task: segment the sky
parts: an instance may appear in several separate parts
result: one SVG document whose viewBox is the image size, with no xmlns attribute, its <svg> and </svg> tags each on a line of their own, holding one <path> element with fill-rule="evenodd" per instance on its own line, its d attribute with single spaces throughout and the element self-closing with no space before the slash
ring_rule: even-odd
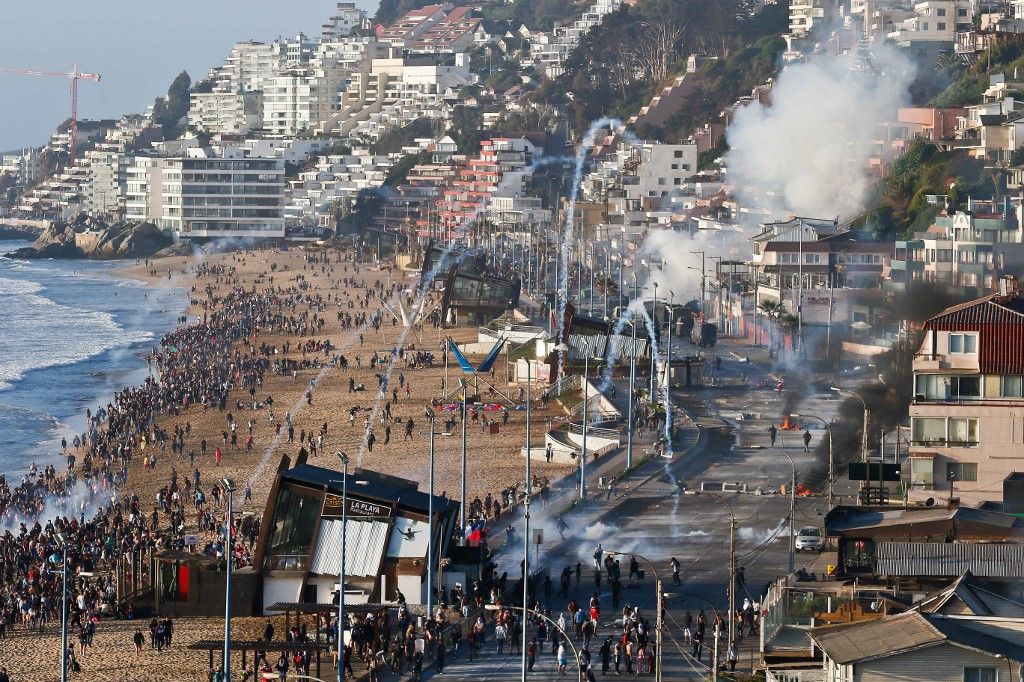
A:
<svg viewBox="0 0 1024 682">
<path fill-rule="evenodd" d="M 334 0 L 94 0 L 3 0 L 0 24 L 0 69 L 33 68 L 64 72 L 77 62 L 83 72 L 100 73 L 102 82 L 79 81 L 79 119 L 117 117 L 125 113 L 142 113 L 155 97 L 164 94 L 172 79 L 184 68 L 195 82 L 223 61 L 234 42 L 250 39 L 269 41 L 281 36 L 319 35 L 321 25 L 338 5 Z M 58 78 L 0 74 L 0 152 L 44 144 L 55 127 L 70 116 L 69 80 Z M 356 5 L 373 12 L 378 0 L 356 0 Z"/>
</svg>

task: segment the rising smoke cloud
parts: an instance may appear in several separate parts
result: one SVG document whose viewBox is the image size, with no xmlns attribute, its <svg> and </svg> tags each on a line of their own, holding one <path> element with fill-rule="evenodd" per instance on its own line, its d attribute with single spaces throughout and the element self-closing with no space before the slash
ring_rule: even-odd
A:
<svg viewBox="0 0 1024 682">
<path fill-rule="evenodd" d="M 730 148 L 725 161 L 740 205 L 766 208 L 779 217 L 787 215 L 826 218 L 848 218 L 863 210 L 872 179 L 866 170 L 883 122 L 895 120 L 897 109 L 908 104 L 908 87 L 916 71 L 908 58 L 894 47 L 879 45 L 866 52 L 809 56 L 807 61 L 786 66 L 775 83 L 770 107 L 755 103 L 739 109 L 726 135 Z"/>
</svg>

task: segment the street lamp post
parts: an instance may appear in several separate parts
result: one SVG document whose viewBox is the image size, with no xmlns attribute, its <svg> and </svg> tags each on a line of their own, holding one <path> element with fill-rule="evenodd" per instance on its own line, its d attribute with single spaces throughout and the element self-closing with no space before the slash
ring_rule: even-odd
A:
<svg viewBox="0 0 1024 682">
<path fill-rule="evenodd" d="M 658 285 L 656 281 L 653 284 L 654 293 L 652 307 L 652 328 L 651 351 L 650 384 L 650 401 L 653 403 L 655 399 L 655 384 L 656 362 L 655 343 L 659 328 L 657 313 L 657 291 Z"/>
<path fill-rule="evenodd" d="M 776 447 L 772 448 L 784 455 L 790 461 L 792 472 L 790 486 L 789 535 L 789 573 L 792 574 L 795 569 L 795 502 L 796 470 L 795 463 L 791 455 L 781 448 Z"/>
<path fill-rule="evenodd" d="M 61 682 L 68 682 L 68 612 L 67 601 L 68 597 L 67 582 L 67 567 L 68 561 L 67 552 L 68 544 L 67 539 L 62 533 L 57 536 L 61 540 L 62 550 L 62 585 L 61 608 Z"/>
<path fill-rule="evenodd" d="M 227 516 L 225 526 L 225 541 L 226 547 L 225 552 L 226 562 L 225 611 L 223 665 L 225 679 L 229 680 L 231 676 L 230 657 L 232 577 L 233 541 L 232 527 L 233 523 L 233 494 L 237 488 L 230 478 L 224 478 L 220 481 L 228 497 L 227 502 Z"/>
<path fill-rule="evenodd" d="M 583 682 L 584 677 L 580 661 L 579 652 L 564 630 L 553 620 L 543 613 L 539 611 L 518 606 L 507 605 L 485 604 L 483 610 L 490 611 L 498 611 L 502 609 L 508 609 L 523 612 L 523 619 L 525 623 L 527 613 L 544 620 L 556 630 L 560 633 L 562 641 L 570 646 L 574 653 L 578 675 L 578 682 Z M 527 648 L 524 641 L 523 649 Z"/>
<path fill-rule="evenodd" d="M 337 658 L 338 662 L 337 675 L 339 682 L 344 679 L 344 659 L 345 583 L 345 567 L 347 532 L 347 486 L 349 459 L 346 453 L 340 451 L 335 454 L 343 466 L 342 491 L 342 517 L 341 540 L 341 552 L 338 569 L 339 573 L 339 597 L 337 643 Z"/>
<path fill-rule="evenodd" d="M 793 414 L 792 416 L 796 418 L 808 418 L 820 421 L 827 432 L 829 441 L 828 461 L 827 506 L 830 511 L 833 507 L 834 495 L 834 465 L 833 436 L 830 426 L 825 419 L 817 415 L 805 414 Z"/>
<path fill-rule="evenodd" d="M 860 393 L 851 390 L 838 387 L 830 387 L 830 390 L 840 395 L 848 396 L 857 398 L 861 403 L 863 408 L 862 450 L 862 461 L 866 463 L 868 458 L 868 438 L 869 410 L 866 401 Z"/>
<path fill-rule="evenodd" d="M 729 616 L 728 623 L 728 643 L 731 650 L 736 637 L 736 624 L 735 620 L 736 606 L 736 532 L 737 524 L 734 507 L 725 496 L 717 493 L 701 493 L 711 495 L 728 506 L 730 517 L 730 533 L 728 569 L 729 573 L 728 600 Z"/>
<path fill-rule="evenodd" d="M 435 414 L 429 406 L 425 408 L 425 414 L 430 424 L 429 447 L 429 473 L 428 496 L 428 545 L 427 568 L 427 610 L 428 620 L 433 618 L 433 596 L 434 530 L 433 524 L 434 518 L 433 508 L 434 498 L 435 437 L 434 419 Z"/>
<path fill-rule="evenodd" d="M 634 419 L 633 412 L 635 382 L 636 378 L 636 329 L 637 321 L 635 312 L 633 312 L 630 319 L 631 329 L 630 368 L 628 397 L 626 469 L 632 468 Z M 634 295 L 631 304 L 631 310 L 638 298 L 637 290 L 639 281 L 634 270 Z"/>
<path fill-rule="evenodd" d="M 524 505 L 524 526 L 523 549 L 524 553 L 523 566 L 523 604 L 524 616 L 522 624 L 522 644 L 521 648 L 522 660 L 522 682 L 526 682 L 527 674 L 527 657 L 526 650 L 527 620 L 524 615 L 528 608 L 530 567 L 529 562 L 530 536 L 530 509 L 532 489 L 532 481 L 531 460 L 532 456 L 531 443 L 531 376 L 529 363 L 527 363 L 527 395 L 526 428 L 525 440 L 526 444 L 526 464 L 525 473 L 526 483 Z"/>
<path fill-rule="evenodd" d="M 589 410 L 589 392 L 588 388 L 589 366 L 589 350 L 585 349 L 585 364 L 582 385 L 583 398 L 582 435 L 582 447 L 580 461 L 580 487 L 579 492 L 580 500 L 586 500 L 585 466 L 586 468 L 588 424 Z"/>
<path fill-rule="evenodd" d="M 669 290 L 668 323 L 668 329 L 666 346 L 665 409 L 665 426 L 666 446 L 663 454 L 667 453 L 670 458 L 672 454 L 672 421 L 671 398 L 671 370 L 672 348 L 672 335 L 674 292 Z"/>
<path fill-rule="evenodd" d="M 661 682 L 662 678 L 662 643 L 663 615 L 662 600 L 663 594 L 662 583 L 659 572 L 653 563 L 648 558 L 643 555 L 612 550 L 607 550 L 606 554 L 611 555 L 628 556 L 634 556 L 640 559 L 648 565 L 655 577 L 656 587 L 656 600 L 655 604 L 656 612 L 656 629 L 655 636 L 656 658 L 655 682 Z"/>
<path fill-rule="evenodd" d="M 463 538 L 465 538 L 467 499 L 467 464 L 468 460 L 467 447 L 467 418 L 468 396 L 468 384 L 464 378 L 459 379 L 463 389 L 462 414 L 462 431 L 461 435 L 462 455 L 461 502 L 461 514 L 460 523 L 463 530 Z"/>
</svg>

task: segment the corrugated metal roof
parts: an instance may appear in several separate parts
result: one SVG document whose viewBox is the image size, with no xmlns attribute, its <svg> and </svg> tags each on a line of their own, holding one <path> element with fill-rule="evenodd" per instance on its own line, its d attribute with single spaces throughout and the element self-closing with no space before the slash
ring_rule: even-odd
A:
<svg viewBox="0 0 1024 682">
<path fill-rule="evenodd" d="M 881 657 L 943 642 L 946 637 L 929 623 L 928 619 L 917 612 L 909 612 L 891 617 L 859 623 L 814 629 L 810 633 L 816 645 L 835 663 L 846 664 L 867 659 Z"/>
<path fill-rule="evenodd" d="M 951 307 L 926 322 L 925 329 L 940 331 L 979 331 L 979 371 L 986 374 L 1018 374 L 1024 371 L 1024 299 L 1018 296 L 1008 297 L 993 294 L 977 300 Z"/>
<path fill-rule="evenodd" d="M 1021 658 L 1020 647 L 1011 641 L 980 631 L 972 618 L 949 617 L 937 615 L 927 615 L 913 611 L 876 620 L 811 629 L 809 633 L 816 645 L 833 661 L 839 664 L 851 664 L 905 653 L 945 642 L 1017 661 Z"/>
<path fill-rule="evenodd" d="M 387 535 L 388 523 L 384 521 L 373 521 L 348 519 L 347 523 L 346 542 L 345 572 L 347 576 L 368 577 L 377 575 Z M 311 573 L 323 575 L 336 575 L 341 555 L 341 538 L 342 520 L 323 518 L 321 522 L 315 553 L 310 569 Z"/>
<path fill-rule="evenodd" d="M 968 571 L 977 577 L 1024 578 L 1024 543 L 946 543 L 880 542 L 876 549 L 876 574 L 886 576 L 917 576 L 946 577 L 959 576 Z"/>
</svg>

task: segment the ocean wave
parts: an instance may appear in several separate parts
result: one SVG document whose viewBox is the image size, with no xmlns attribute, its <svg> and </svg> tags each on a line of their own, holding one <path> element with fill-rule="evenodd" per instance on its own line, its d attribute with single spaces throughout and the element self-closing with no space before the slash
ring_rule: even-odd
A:
<svg viewBox="0 0 1024 682">
<path fill-rule="evenodd" d="M 0 390 L 7 389 L 31 370 L 74 364 L 117 348 L 122 348 L 153 339 L 155 335 L 146 331 L 129 332 L 119 325 L 110 313 L 85 310 L 58 303 L 40 294 L 45 286 L 36 282 L 0 277 L 0 305 L 4 311 L 3 322 L 0 326 L 0 346 L 4 351 L 0 356 Z"/>
</svg>

